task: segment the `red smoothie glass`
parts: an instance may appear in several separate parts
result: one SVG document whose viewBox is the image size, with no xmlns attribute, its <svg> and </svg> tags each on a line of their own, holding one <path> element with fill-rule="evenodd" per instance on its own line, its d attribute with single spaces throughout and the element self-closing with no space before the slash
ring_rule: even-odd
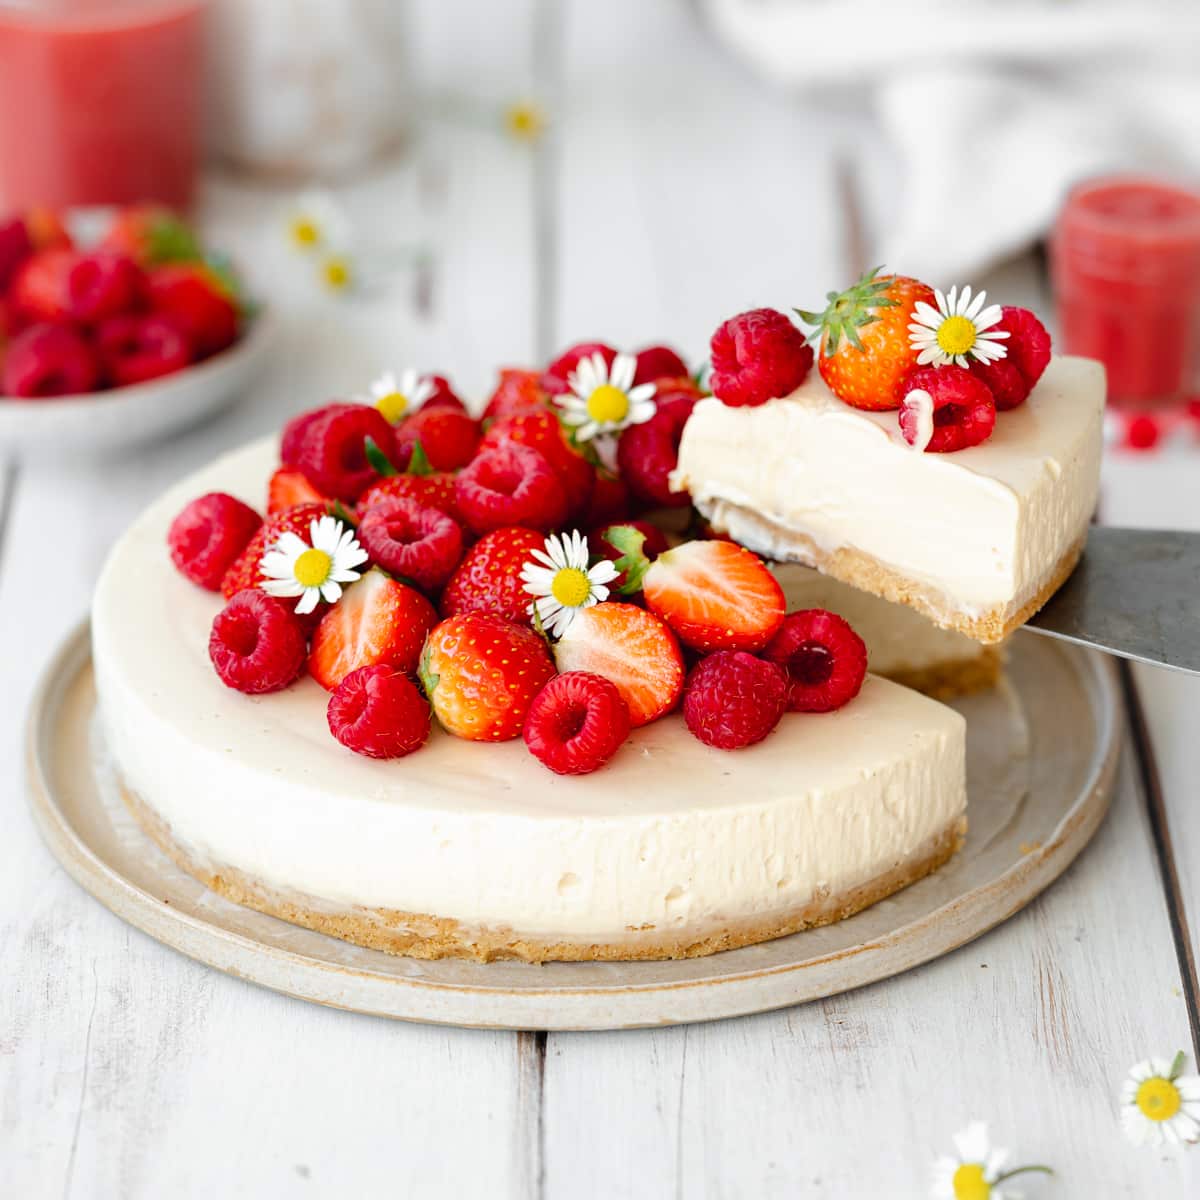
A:
<svg viewBox="0 0 1200 1200">
<path fill-rule="evenodd" d="M 1067 352 L 1100 359 L 1107 368 L 1110 403 L 1130 408 L 1150 408 L 1177 403 L 1194 395 L 1200 380 L 1200 194 L 1148 176 L 1118 176 L 1085 182 L 1072 189 L 1058 218 L 1050 244 L 1062 344 Z"/>
<path fill-rule="evenodd" d="M 155 202 L 186 210 L 193 200 L 201 131 L 205 0 L 0 0 L 0 210 Z"/>
</svg>

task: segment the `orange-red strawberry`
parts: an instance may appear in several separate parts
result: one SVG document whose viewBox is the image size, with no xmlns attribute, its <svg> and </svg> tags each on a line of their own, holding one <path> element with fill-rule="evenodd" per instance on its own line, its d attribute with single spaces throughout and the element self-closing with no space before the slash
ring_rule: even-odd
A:
<svg viewBox="0 0 1200 1200">
<path fill-rule="evenodd" d="M 421 593 L 373 568 L 358 581 L 348 586 L 340 601 L 326 612 L 314 632 L 309 657 L 309 671 L 322 686 L 332 691 L 353 671 L 366 666 L 389 665 L 407 673 L 415 672 L 425 639 L 437 622 L 437 615 L 432 605 Z"/>
<path fill-rule="evenodd" d="M 910 324 L 916 302 L 936 303 L 932 287 L 910 277 L 878 274 L 880 268 L 872 269 L 844 293 L 829 292 L 827 308 L 822 312 L 797 311 L 801 319 L 821 331 L 818 368 L 827 385 L 842 401 L 857 408 L 876 411 L 897 409 L 901 404 L 900 387 L 907 373 L 916 366 L 918 353 L 910 343 Z"/>
<path fill-rule="evenodd" d="M 281 467 L 273 473 L 268 485 L 267 511 L 270 516 L 301 505 L 317 503 L 326 504 L 328 499 L 321 495 L 302 472 Z"/>
<path fill-rule="evenodd" d="M 757 556 L 734 542 L 718 540 L 689 541 L 660 555 L 646 569 L 640 583 L 649 609 L 661 617 L 685 644 L 704 653 L 724 649 L 758 651 L 767 644 L 782 624 L 785 613 L 784 595 L 776 579 Z M 631 583 L 637 584 L 637 571 L 624 560 L 619 565 L 629 571 Z M 616 543 L 619 527 L 606 535 Z"/>
<path fill-rule="evenodd" d="M 450 617 L 432 629 L 421 656 L 420 677 L 435 713 L 444 728 L 462 738 L 481 741 L 506 741 L 521 735 L 528 710 L 538 692 L 556 672 L 544 640 L 531 629 L 493 613 L 472 612 Z"/>
<path fill-rule="evenodd" d="M 520 624 L 529 623 L 531 598 L 521 577 L 522 568 L 530 561 L 534 550 L 545 551 L 546 534 L 522 527 L 509 525 L 488 533 L 469 549 L 446 585 L 441 598 L 441 612 L 446 617 L 473 611 L 498 613 Z"/>
<path fill-rule="evenodd" d="M 578 612 L 555 647 L 555 656 L 560 672 L 587 671 L 612 681 L 628 706 L 632 726 L 641 726 L 662 716 L 677 706 L 685 676 L 682 653 L 673 632 L 656 615 L 632 604 L 604 602 Z"/>
<path fill-rule="evenodd" d="M 308 540 L 312 521 L 327 514 L 328 510 L 326 503 L 309 503 L 271 516 L 259 529 L 226 573 L 221 584 L 222 594 L 228 599 L 243 589 L 259 587 L 263 580 L 260 567 L 263 555 L 284 533 L 292 532 Z"/>
<path fill-rule="evenodd" d="M 517 368 L 501 368 L 499 374 L 499 381 L 485 408 L 482 419 L 486 423 L 521 411 L 536 410 L 550 403 L 550 396 L 541 386 L 541 371 Z"/>
<path fill-rule="evenodd" d="M 194 230 L 170 209 L 155 205 L 135 205 L 123 209 L 117 213 L 101 244 L 107 249 L 120 251 L 128 255 L 144 267 L 170 261 L 197 261 L 203 256 Z"/>
</svg>

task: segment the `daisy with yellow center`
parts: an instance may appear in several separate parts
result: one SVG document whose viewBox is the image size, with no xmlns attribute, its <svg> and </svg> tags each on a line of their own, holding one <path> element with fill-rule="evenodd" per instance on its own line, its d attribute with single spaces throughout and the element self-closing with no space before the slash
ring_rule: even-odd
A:
<svg viewBox="0 0 1200 1200">
<path fill-rule="evenodd" d="M 969 285 L 960 289 L 952 287 L 948 295 L 935 289 L 936 309 L 924 301 L 916 301 L 909 328 L 911 347 L 918 352 L 917 365 L 946 365 L 951 363 L 967 368 L 971 359 L 986 363 L 1006 357 L 1006 347 L 1001 343 L 1010 336 L 1006 330 L 993 328 L 1002 320 L 1002 308 L 994 304 L 986 307 L 986 291 L 981 291 L 973 297 Z"/>
<path fill-rule="evenodd" d="M 573 428 L 576 441 L 585 442 L 602 435 L 615 434 L 628 427 L 648 421 L 655 414 L 656 406 L 653 398 L 656 390 L 655 383 L 633 384 L 637 361 L 631 355 L 617 354 L 609 368 L 600 352 L 580 360 L 568 379 L 569 392 L 557 399 L 565 423 Z"/>
<path fill-rule="evenodd" d="M 1031 1172 L 1053 1174 L 1047 1166 L 1027 1166 L 1004 1171 L 1008 1151 L 990 1146 L 986 1123 L 973 1122 L 954 1137 L 956 1155 L 944 1155 L 935 1160 L 931 1195 L 938 1200 L 1018 1200 L 1019 1194 L 1004 1185 L 1016 1175 Z"/>
<path fill-rule="evenodd" d="M 525 592 L 536 598 L 529 604 L 529 612 L 551 636 L 560 637 L 569 627 L 577 613 L 607 599 L 610 589 L 606 586 L 620 574 L 612 561 L 603 560 L 589 567 L 589 550 L 587 537 L 576 531 L 562 535 L 551 535 L 546 538 L 544 549 L 533 549 L 531 560 L 524 564 L 521 574 Z"/>
<path fill-rule="evenodd" d="M 348 224 L 341 209 L 327 192 L 305 192 L 299 196 L 287 215 L 286 228 L 289 241 L 293 248 L 303 252 L 311 252 L 345 244 L 348 231 Z"/>
<path fill-rule="evenodd" d="M 504 110 L 503 121 L 505 130 L 515 141 L 533 142 L 539 139 L 544 132 L 547 122 L 545 112 L 536 102 L 525 100 L 512 103 Z"/>
<path fill-rule="evenodd" d="M 294 609 L 299 615 L 313 612 L 320 600 L 335 604 L 342 595 L 342 585 L 360 579 L 361 572 L 355 569 L 367 561 L 368 555 L 357 540 L 353 530 L 331 516 L 324 516 L 311 521 L 308 543 L 294 532 L 285 532 L 262 557 L 261 571 L 265 578 L 260 587 L 269 594 L 278 597 L 300 597 Z"/>
<path fill-rule="evenodd" d="M 1137 1144 L 1159 1145 L 1200 1142 L 1200 1076 L 1182 1074 L 1186 1056 L 1180 1051 L 1172 1062 L 1156 1057 L 1134 1065 L 1122 1086 L 1120 1097 L 1122 1125 L 1128 1137 Z"/>
<path fill-rule="evenodd" d="M 397 377 L 393 371 L 384 372 L 370 385 L 367 396 L 361 402 L 375 407 L 392 424 L 397 424 L 405 417 L 419 409 L 434 393 L 434 385 L 427 376 L 421 376 L 415 369 L 407 368 Z"/>
</svg>

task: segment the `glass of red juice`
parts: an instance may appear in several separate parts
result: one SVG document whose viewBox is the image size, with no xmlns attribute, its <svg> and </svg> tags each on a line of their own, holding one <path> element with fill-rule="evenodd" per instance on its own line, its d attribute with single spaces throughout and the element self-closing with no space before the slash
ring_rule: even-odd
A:
<svg viewBox="0 0 1200 1200">
<path fill-rule="evenodd" d="M 1107 368 L 1110 403 L 1129 408 L 1151 408 L 1175 404 L 1194 396 L 1200 381 L 1200 194 L 1161 180 L 1139 176 L 1118 176 L 1083 182 L 1071 191 L 1059 215 L 1051 240 L 1051 258 L 1061 338 L 1067 352 L 1100 359 Z"/>
<path fill-rule="evenodd" d="M 205 0 L 0 0 L 0 212 L 42 206 L 59 209 L 71 206 L 156 203 L 186 210 L 194 196 L 201 131 Z"/>
</svg>

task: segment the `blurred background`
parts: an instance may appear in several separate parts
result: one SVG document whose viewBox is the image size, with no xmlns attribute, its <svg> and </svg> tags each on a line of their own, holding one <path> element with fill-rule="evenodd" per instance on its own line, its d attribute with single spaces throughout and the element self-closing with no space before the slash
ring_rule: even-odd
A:
<svg viewBox="0 0 1200 1200">
<path fill-rule="evenodd" d="M 359 391 L 383 368 L 437 370 L 480 407 L 500 365 L 539 365 L 571 341 L 603 339 L 624 347 L 665 340 L 698 365 L 715 324 L 746 306 L 810 307 L 876 262 L 940 285 L 985 285 L 996 301 L 1032 305 L 1054 322 L 1059 346 L 1105 358 L 1114 388 L 1113 444 L 1146 450 L 1195 441 L 1200 281 L 1200 140 L 1193 127 L 1200 104 L 1200 7 L 1191 0 L 909 0 L 502 0 L 0 0 L 0 211 L 22 228 L 0 239 L 5 365 L 0 431 L 11 451 L 73 436 L 63 408 L 12 402 L 142 382 L 256 339 L 254 388 L 248 366 L 178 399 L 171 389 L 125 414 L 109 441 L 156 438 L 223 405 L 205 389 L 248 400 L 215 439 L 232 442 L 331 395 Z M 55 280 L 49 265 L 13 292 L 14 262 L 73 239 L 77 247 L 111 242 L 112 212 L 97 216 L 95 206 L 117 206 L 125 240 L 167 238 L 150 219 L 163 205 L 196 225 L 195 249 L 227 284 L 241 320 L 233 345 L 179 349 L 167 326 L 192 317 L 197 281 L 168 278 L 152 306 L 157 324 L 85 330 L 97 360 L 89 375 L 61 338 L 31 357 L 16 348 Z"/>
</svg>

